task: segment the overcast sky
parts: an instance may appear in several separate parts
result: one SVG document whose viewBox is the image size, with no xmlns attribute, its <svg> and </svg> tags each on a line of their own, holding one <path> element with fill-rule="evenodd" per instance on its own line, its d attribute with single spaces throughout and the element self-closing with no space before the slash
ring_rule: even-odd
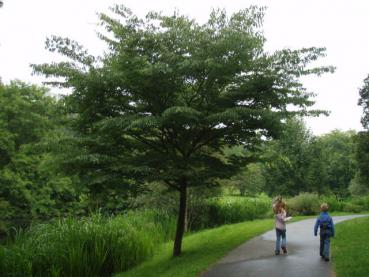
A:
<svg viewBox="0 0 369 277">
<path fill-rule="evenodd" d="M 345 131 L 350 129 L 361 130 L 360 119 L 363 110 L 357 105 L 359 95 L 357 90 L 363 85 L 363 80 L 369 73 L 369 1 L 365 0 L 318 0 L 195 0 L 83 0 L 3 0 L 4 5 L 0 10 L 0 77 L 5 84 L 14 79 L 41 84 L 43 79 L 38 76 L 32 76 L 29 64 L 36 63 L 51 62 L 56 57 L 45 50 L 44 44 L 46 37 L 54 34 L 69 37 L 78 41 L 88 48 L 92 54 L 101 54 L 105 47 L 97 38 L 95 33 L 98 29 L 96 12 L 106 11 L 114 3 L 124 4 L 139 16 L 144 16 L 149 10 L 162 11 L 167 14 L 172 14 L 175 9 L 201 22 L 205 22 L 212 8 L 224 8 L 230 13 L 247 7 L 252 4 L 262 5 L 267 7 L 264 25 L 264 33 L 267 40 L 265 47 L 270 52 L 282 48 L 327 47 L 327 57 L 321 60 L 320 64 L 336 66 L 338 70 L 333 74 L 327 74 L 320 77 L 310 77 L 303 80 L 306 88 L 317 94 L 315 107 L 331 111 L 330 116 L 308 119 L 307 124 L 314 134 L 319 135 L 338 129 Z"/>
</svg>

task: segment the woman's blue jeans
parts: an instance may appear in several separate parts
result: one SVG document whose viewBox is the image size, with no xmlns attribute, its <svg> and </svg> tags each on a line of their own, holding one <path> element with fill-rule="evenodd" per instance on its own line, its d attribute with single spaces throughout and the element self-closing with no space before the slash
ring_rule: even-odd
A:
<svg viewBox="0 0 369 277">
<path fill-rule="evenodd" d="M 275 251 L 279 253 L 281 247 L 286 247 L 286 230 L 281 230 L 277 228 L 276 229 L 276 247 Z"/>
</svg>

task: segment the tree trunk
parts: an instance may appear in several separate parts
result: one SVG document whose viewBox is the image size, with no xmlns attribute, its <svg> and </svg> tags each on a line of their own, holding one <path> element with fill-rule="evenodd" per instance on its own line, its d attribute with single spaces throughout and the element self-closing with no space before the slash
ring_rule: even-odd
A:
<svg viewBox="0 0 369 277">
<path fill-rule="evenodd" d="M 179 185 L 180 189 L 180 196 L 179 211 L 177 223 L 176 235 L 174 243 L 173 254 L 174 257 L 179 256 L 181 253 L 182 240 L 184 232 L 185 224 L 186 211 L 187 197 L 187 181 L 185 177 L 181 177 Z"/>
</svg>

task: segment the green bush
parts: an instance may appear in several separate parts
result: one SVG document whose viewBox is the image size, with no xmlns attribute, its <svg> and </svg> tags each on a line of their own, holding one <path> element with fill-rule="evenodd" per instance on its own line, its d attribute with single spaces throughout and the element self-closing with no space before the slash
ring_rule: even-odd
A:
<svg viewBox="0 0 369 277">
<path fill-rule="evenodd" d="M 348 202 L 344 204 L 343 211 L 348 212 L 358 213 L 361 212 L 362 208 L 358 205 L 353 203 Z"/>
<path fill-rule="evenodd" d="M 320 204 L 327 203 L 329 207 L 329 212 L 336 212 L 340 211 L 349 212 L 353 212 L 355 213 L 365 211 L 369 211 L 369 196 L 362 197 L 350 199 L 337 199 L 337 197 L 333 195 L 326 195 L 318 196 L 317 194 L 307 193 L 301 193 L 294 197 L 287 200 L 288 212 L 294 215 L 313 215 L 320 212 Z"/>
<path fill-rule="evenodd" d="M 343 211 L 344 205 L 345 205 L 344 201 L 337 199 L 336 196 L 332 195 L 328 195 L 330 196 L 321 196 L 320 199 L 320 204 L 323 203 L 327 203 L 329 207 L 329 211 L 332 212 Z"/>
<path fill-rule="evenodd" d="M 287 202 L 288 208 L 288 212 L 293 215 L 313 215 L 318 213 L 321 201 L 318 196 L 317 194 L 307 193 L 300 193 L 300 194 L 294 197 L 289 199 Z"/>
<path fill-rule="evenodd" d="M 369 195 L 367 196 L 360 197 L 358 198 L 354 198 L 352 201 L 352 203 L 361 207 L 361 211 L 369 211 Z"/>
<path fill-rule="evenodd" d="M 112 218 L 104 218 L 98 215 L 79 220 L 71 218 L 57 221 L 47 224 L 41 224 L 31 227 L 28 231 L 18 233 L 14 242 L 0 247 L 0 272 L 5 274 L 1 276 L 108 276 L 115 272 L 124 271 L 151 257 L 158 244 L 173 237 L 176 223 L 172 217 L 153 211 L 143 211 L 141 212 L 129 213 Z"/>
</svg>

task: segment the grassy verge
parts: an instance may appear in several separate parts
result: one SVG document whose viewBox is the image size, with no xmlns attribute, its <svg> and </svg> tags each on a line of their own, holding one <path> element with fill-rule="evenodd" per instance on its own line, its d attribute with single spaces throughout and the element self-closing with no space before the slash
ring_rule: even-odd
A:
<svg viewBox="0 0 369 277">
<path fill-rule="evenodd" d="M 203 271 L 222 257 L 228 252 L 245 241 L 255 236 L 273 228 L 273 219 L 264 219 L 223 226 L 218 228 L 202 231 L 186 236 L 183 241 L 183 252 L 180 257 L 172 258 L 172 243 L 167 243 L 162 246 L 152 260 L 145 262 L 139 266 L 129 271 L 116 275 L 124 277 L 143 276 L 148 277 L 153 276 L 170 277 L 174 276 L 179 277 L 190 276 L 192 277 Z"/>
<path fill-rule="evenodd" d="M 368 276 L 369 262 L 368 256 L 369 250 L 369 218 L 365 217 L 343 222 L 344 223 L 337 224 L 336 229 L 337 236 L 332 241 L 332 258 L 337 277 L 355 277 Z"/>
<path fill-rule="evenodd" d="M 274 219 L 263 219 L 228 225 L 191 234 L 185 237 L 183 241 L 183 252 L 181 256 L 176 258 L 172 258 L 172 242 L 167 243 L 158 249 L 152 260 L 145 262 L 137 267 L 127 272 L 117 274 L 116 277 L 138 277 L 143 276 L 148 277 L 153 276 L 170 277 L 174 276 L 179 277 L 193 277 L 204 271 L 212 264 L 216 262 L 230 251 L 244 242 L 256 236 L 274 228 Z M 297 216 L 290 222 L 295 222 L 304 219 L 311 218 L 311 216 Z"/>
</svg>

